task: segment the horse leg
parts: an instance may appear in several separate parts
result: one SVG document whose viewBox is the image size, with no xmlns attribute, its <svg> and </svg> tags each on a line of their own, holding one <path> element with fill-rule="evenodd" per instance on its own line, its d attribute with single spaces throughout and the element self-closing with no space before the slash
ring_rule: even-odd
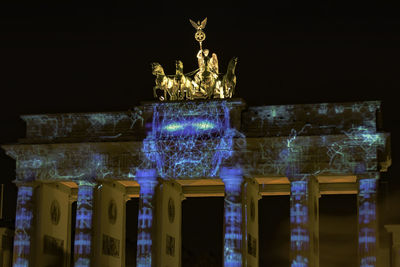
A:
<svg viewBox="0 0 400 267">
<path fill-rule="evenodd" d="M 158 87 L 156 86 L 154 86 L 153 89 L 153 95 L 156 99 L 157 98 L 157 94 L 156 91 Z"/>
</svg>

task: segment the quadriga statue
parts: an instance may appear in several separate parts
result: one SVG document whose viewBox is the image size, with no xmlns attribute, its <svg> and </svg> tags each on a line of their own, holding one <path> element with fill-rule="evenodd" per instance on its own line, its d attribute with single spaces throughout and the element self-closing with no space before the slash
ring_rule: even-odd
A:
<svg viewBox="0 0 400 267">
<path fill-rule="evenodd" d="M 202 43 L 205 39 L 205 34 L 203 31 L 207 22 L 207 18 L 200 23 L 190 20 L 191 24 L 197 29 L 195 36 L 200 45 L 200 49 L 197 54 L 198 65 L 199 69 L 185 74 L 183 70 L 183 61 L 177 60 L 175 65 L 176 70 L 174 75 L 166 75 L 162 66 L 158 63 L 152 63 L 152 74 L 156 76 L 153 92 L 155 97 L 162 101 L 171 100 L 183 100 L 206 99 L 218 98 L 223 99 L 232 97 L 234 93 L 236 85 L 236 77 L 235 72 L 238 59 L 235 57 L 230 60 L 225 74 L 219 73 L 218 56 L 214 53 L 209 57 L 209 49 L 202 49 Z"/>
</svg>

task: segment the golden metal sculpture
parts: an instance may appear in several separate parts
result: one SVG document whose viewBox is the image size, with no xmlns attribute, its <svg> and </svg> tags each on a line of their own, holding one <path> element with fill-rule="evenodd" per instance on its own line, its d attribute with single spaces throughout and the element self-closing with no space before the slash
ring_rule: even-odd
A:
<svg viewBox="0 0 400 267">
<path fill-rule="evenodd" d="M 197 58 L 199 67 L 197 70 L 184 74 L 182 61 L 177 60 L 175 65 L 176 69 L 175 75 L 166 75 L 162 67 L 159 63 L 152 63 L 152 74 L 156 76 L 155 85 L 153 89 L 154 96 L 162 101 L 171 100 L 186 100 L 218 98 L 232 98 L 236 84 L 236 77 L 235 72 L 237 61 L 236 57 L 232 58 L 228 65 L 227 72 L 223 75 L 219 73 L 218 58 L 214 52 L 209 58 L 209 49 L 202 49 L 202 43 L 206 37 L 204 31 L 207 21 L 206 17 L 201 23 L 190 20 L 190 22 L 196 30 L 195 39 L 199 42 L 200 48 L 197 54 Z M 163 91 L 163 95 L 158 96 L 158 90 Z"/>
<path fill-rule="evenodd" d="M 206 36 L 203 30 L 205 27 L 207 22 L 207 18 L 205 18 L 202 22 L 198 21 L 197 23 L 190 19 L 189 20 L 190 22 L 197 31 L 196 31 L 195 35 L 195 39 L 199 42 L 200 46 L 200 50 L 202 50 L 202 42 L 205 40 Z"/>
</svg>

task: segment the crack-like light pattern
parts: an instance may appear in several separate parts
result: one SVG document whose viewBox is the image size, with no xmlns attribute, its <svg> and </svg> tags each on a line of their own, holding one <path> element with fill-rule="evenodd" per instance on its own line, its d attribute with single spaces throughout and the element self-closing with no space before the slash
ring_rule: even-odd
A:
<svg viewBox="0 0 400 267">
<path fill-rule="evenodd" d="M 358 240 L 359 248 L 359 267 L 375 267 L 377 263 L 376 254 L 377 256 L 377 246 L 376 242 L 377 234 L 376 209 L 377 180 L 376 178 L 375 178 L 370 178 L 366 179 L 359 179 L 359 188 L 358 201 L 359 205 L 358 210 L 359 236 L 359 242 Z"/>
<path fill-rule="evenodd" d="M 14 253 L 14 260 L 13 267 L 29 267 L 29 262 L 31 246 L 30 242 L 31 240 L 31 229 L 33 217 L 33 213 L 32 211 L 33 205 L 32 200 L 33 192 L 33 188 L 30 186 L 19 186 L 17 200 L 17 205 L 15 226 L 14 247 L 13 249 Z"/>
<path fill-rule="evenodd" d="M 150 164 L 151 168 L 156 168 L 158 173 L 162 178 L 197 177 L 216 177 L 223 160 L 229 158 L 233 152 L 233 143 L 232 139 L 235 134 L 234 130 L 230 128 L 230 110 L 225 101 L 216 101 L 214 102 L 199 102 L 161 103 L 153 105 L 153 115 L 152 128 L 143 142 L 143 152 L 145 156 L 145 164 Z"/>
<path fill-rule="evenodd" d="M 243 178 L 241 169 L 237 168 L 223 168 L 220 174 L 221 178 L 225 185 L 225 196 L 224 207 L 225 211 L 224 215 L 225 219 L 224 230 L 224 267 L 242 267 L 242 218 L 242 186 Z"/>
<path fill-rule="evenodd" d="M 307 267 L 309 262 L 310 234 L 308 228 L 308 179 L 298 181 L 291 181 L 290 185 L 291 187 L 290 207 L 291 241 L 291 267 Z"/>
<path fill-rule="evenodd" d="M 74 267 L 90 267 L 91 261 L 92 239 L 92 235 L 93 205 L 93 200 L 94 188 L 95 184 L 91 182 L 81 181 L 79 183 L 77 201 L 76 221 L 74 251 Z"/>
<path fill-rule="evenodd" d="M 123 127 L 129 131 L 135 128 L 134 126 L 140 121 L 142 127 L 144 122 L 143 113 L 142 109 L 139 107 L 135 107 L 127 112 L 121 113 L 112 112 L 104 113 L 99 113 L 73 114 L 69 113 L 65 114 L 41 115 L 26 115 L 21 118 L 27 122 L 27 136 L 30 137 L 51 140 L 55 140 L 61 138 L 67 138 L 74 135 L 78 129 L 79 133 L 82 129 L 86 129 L 86 138 L 114 139 L 126 134 L 126 132 L 121 132 L 121 127 Z M 126 128 L 127 123 L 129 123 L 130 127 Z M 140 127 L 139 125 L 135 127 Z"/>
<path fill-rule="evenodd" d="M 383 148 L 385 144 L 385 136 L 363 126 L 358 126 L 343 132 L 346 137 L 339 141 L 331 143 L 327 146 L 327 155 L 329 158 L 329 165 L 334 169 L 340 170 L 351 169 L 355 169 L 357 161 L 365 164 L 367 170 L 375 170 L 377 162 L 377 149 Z M 354 153 L 355 148 L 356 149 L 360 150 L 359 153 Z"/>
<path fill-rule="evenodd" d="M 153 217 L 154 213 L 153 208 L 153 199 L 156 185 L 157 185 L 156 171 L 154 170 L 138 170 L 136 174 L 136 178 L 140 186 L 140 190 L 138 224 L 137 249 L 136 267 L 151 267 L 153 258 L 152 255 L 152 235 Z"/>
</svg>

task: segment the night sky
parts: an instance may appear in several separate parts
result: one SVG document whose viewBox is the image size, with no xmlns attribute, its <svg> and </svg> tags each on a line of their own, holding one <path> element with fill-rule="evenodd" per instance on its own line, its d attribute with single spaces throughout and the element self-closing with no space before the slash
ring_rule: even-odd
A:
<svg viewBox="0 0 400 267">
<path fill-rule="evenodd" d="M 263 105 L 382 100 L 383 130 L 391 133 L 393 166 L 382 177 L 380 184 L 380 225 L 400 223 L 400 190 L 398 157 L 400 129 L 398 92 L 400 88 L 400 6 L 386 1 L 324 1 L 266 1 L 263 5 L 250 1 L 237 5 L 229 2 L 207 1 L 179 3 L 172 1 L 163 4 L 147 1 L 132 1 L 128 4 L 97 1 L 95 5 L 85 5 L 78 1 L 63 1 L 26 3 L 14 1 L 1 1 L 0 7 L 0 144 L 13 143 L 24 136 L 24 123 L 18 118 L 22 114 L 76 112 L 115 111 L 127 110 L 143 101 L 153 100 L 152 91 L 154 77 L 151 73 L 150 62 L 160 62 L 168 75 L 175 72 L 174 62 L 177 58 L 183 61 L 185 73 L 197 68 L 196 56 L 198 45 L 193 36 L 195 31 L 189 22 L 189 18 L 196 21 L 208 17 L 204 47 L 217 54 L 221 72 L 225 72 L 229 59 L 234 56 L 238 56 L 236 97 L 242 97 L 248 105 Z M 197 266 L 191 261 L 210 260 L 204 266 L 221 265 L 222 245 L 223 198 L 201 199 L 186 199 L 183 203 L 183 240 L 184 266 Z M 356 196 L 323 196 L 320 200 L 320 250 L 321 266 L 355 266 L 357 245 L 356 238 Z M 260 266 L 288 266 L 289 248 L 289 196 L 265 197 L 260 201 Z M 6 184 L 4 219 L 12 220 L 15 215 L 15 200 L 16 188 L 13 184 L 15 163 L 0 151 L 0 180 Z M 130 201 L 127 209 L 129 214 L 137 214 L 137 203 Z M 127 227 L 136 228 L 134 216 L 130 216 Z M 128 230 L 128 239 L 134 240 L 135 230 Z"/>
</svg>

